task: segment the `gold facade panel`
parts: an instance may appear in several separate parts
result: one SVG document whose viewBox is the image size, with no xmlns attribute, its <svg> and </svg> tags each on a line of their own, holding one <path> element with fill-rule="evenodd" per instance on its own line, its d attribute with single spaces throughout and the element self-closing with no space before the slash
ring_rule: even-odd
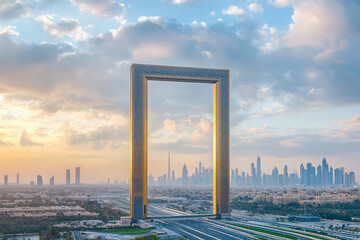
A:
<svg viewBox="0 0 360 240">
<path fill-rule="evenodd" d="M 133 220 L 144 219 L 147 217 L 147 204 L 148 150 L 148 85 L 147 81 L 151 80 L 162 81 L 185 82 L 191 82 L 213 84 L 213 165 L 213 214 L 230 214 L 230 200 L 229 167 L 230 167 L 229 156 L 229 71 L 220 69 L 193 68 L 134 64 L 131 67 L 131 73 L 130 128 L 130 146 L 131 150 L 130 179 L 130 214 Z"/>
</svg>

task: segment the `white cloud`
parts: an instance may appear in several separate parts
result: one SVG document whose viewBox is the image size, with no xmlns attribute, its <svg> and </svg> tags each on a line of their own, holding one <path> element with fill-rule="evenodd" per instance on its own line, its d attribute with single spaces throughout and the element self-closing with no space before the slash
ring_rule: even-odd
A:
<svg viewBox="0 0 360 240">
<path fill-rule="evenodd" d="M 123 15 L 125 10 L 125 6 L 124 4 L 117 1 L 111 0 L 70 0 L 73 5 L 77 7 L 82 11 L 91 13 L 91 14 L 103 17 L 114 17 Z"/>
<path fill-rule="evenodd" d="M 228 15 L 240 15 L 244 14 L 244 10 L 236 6 L 232 6 L 228 7 L 229 8 L 223 10 L 222 13 Z"/>
<path fill-rule="evenodd" d="M 211 17 L 212 16 L 215 16 L 216 15 L 215 11 L 214 11 L 210 12 Z"/>
<path fill-rule="evenodd" d="M 75 39 L 79 41 L 84 40 L 88 37 L 88 33 L 84 32 L 82 27 L 79 22 L 75 19 L 71 18 L 61 18 L 58 22 L 54 22 L 54 17 L 50 15 L 43 15 L 36 18 L 36 19 L 42 23 L 42 25 L 43 29 L 50 33 L 50 34 L 61 38 L 62 37 L 70 37 Z"/>
<path fill-rule="evenodd" d="M 147 21 L 159 24 L 165 20 L 162 17 L 158 16 L 141 16 L 138 18 L 138 22 L 145 22 Z"/>
<path fill-rule="evenodd" d="M 211 52 L 205 50 L 201 52 L 201 54 L 208 58 L 211 58 L 212 55 Z"/>
<path fill-rule="evenodd" d="M 355 125 L 359 124 L 360 126 L 360 115 L 358 115 L 350 119 L 345 119 L 341 120 L 339 124 L 342 125 L 355 124 Z"/>
<path fill-rule="evenodd" d="M 15 28 L 16 30 L 16 26 L 12 26 L 2 27 L 0 25 L 0 35 L 5 34 L 18 36 L 19 34 L 20 33 L 14 30 Z"/>
<path fill-rule="evenodd" d="M 43 144 L 32 141 L 29 135 L 26 131 L 27 130 L 23 130 L 23 131 L 20 138 L 20 145 L 23 146 L 42 146 Z"/>
<path fill-rule="evenodd" d="M 195 27 L 201 27 L 203 28 L 207 27 L 207 23 L 202 21 L 203 22 L 194 21 L 190 24 Z"/>
<path fill-rule="evenodd" d="M 139 60 L 164 59 L 169 58 L 173 56 L 173 52 L 174 52 L 173 48 L 169 45 L 158 43 L 145 43 L 147 44 L 142 44 L 136 47 L 132 50 L 132 55 L 134 59 Z"/>
<path fill-rule="evenodd" d="M 349 32 L 349 28 L 346 15 L 343 6 L 336 1 L 332 0 L 320 0 L 318 1 L 304 1 L 293 4 L 294 12 L 292 16 L 293 23 L 289 25 L 288 33 L 284 36 L 283 41 L 284 44 L 289 47 L 309 47 L 320 51 L 315 58 L 317 60 L 326 60 L 331 58 L 336 52 L 344 50 L 347 46 L 347 42 L 346 37 Z"/>
<path fill-rule="evenodd" d="M 172 3 L 175 4 L 182 4 L 187 2 L 190 0 L 172 0 Z"/>
<path fill-rule="evenodd" d="M 263 9 L 261 5 L 256 3 L 253 3 L 248 6 L 248 7 L 250 11 L 257 13 L 263 12 Z"/>
<path fill-rule="evenodd" d="M 176 134 L 179 129 L 179 126 L 177 124 L 175 120 L 169 119 L 167 119 L 163 121 L 163 129 L 170 131 L 172 134 Z"/>
<path fill-rule="evenodd" d="M 8 19 L 15 18 L 17 17 L 26 15 L 28 12 L 27 8 L 23 2 L 19 0 L 0 0 L 0 19 Z"/>
<path fill-rule="evenodd" d="M 76 129 L 68 123 L 64 123 L 59 127 L 57 131 L 62 135 L 62 138 L 68 146 L 77 147 L 82 146 L 89 147 L 93 150 L 101 150 L 105 148 L 117 149 L 123 145 L 127 141 L 126 137 L 125 130 L 128 126 L 118 125 L 110 124 L 112 125 L 102 125 L 87 131 L 81 132 Z"/>
<path fill-rule="evenodd" d="M 276 7 L 281 7 L 281 8 L 289 6 L 293 1 L 294 3 L 294 0 L 273 0 L 275 1 L 268 0 L 268 3 L 275 6 Z"/>
</svg>

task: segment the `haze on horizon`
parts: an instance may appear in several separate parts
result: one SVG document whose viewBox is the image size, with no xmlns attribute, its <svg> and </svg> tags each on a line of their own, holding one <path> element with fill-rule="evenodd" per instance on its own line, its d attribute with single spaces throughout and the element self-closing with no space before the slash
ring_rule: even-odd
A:
<svg viewBox="0 0 360 240">
<path fill-rule="evenodd" d="M 130 158 L 129 141 L 130 67 L 132 63 L 138 63 L 230 69 L 231 124 L 231 165 L 249 173 L 250 162 L 255 162 L 257 155 L 261 156 L 263 171 L 269 173 L 275 165 L 281 170 L 286 163 L 290 172 L 297 171 L 301 163 L 311 162 L 317 166 L 325 156 L 332 167 L 342 166 L 359 174 L 360 160 L 360 27 L 360 3 L 355 0 L 236 0 L 225 1 L 207 0 L 101 0 L 95 1 L 83 0 L 54 1 L 50 0 L 2 0 L 0 7 L 0 183 L 6 173 L 10 182 L 15 182 L 18 171 L 24 184 L 35 179 L 37 174 L 43 175 L 45 184 L 54 174 L 56 183 L 65 183 L 65 169 L 72 169 L 72 179 L 77 166 L 81 167 L 82 182 L 95 183 L 108 178 L 119 181 L 128 179 Z M 210 85 L 152 82 L 149 86 L 149 170 L 155 176 L 167 173 L 167 154 L 171 152 L 172 165 L 178 177 L 185 162 L 191 174 L 201 160 L 205 167 L 212 166 L 212 89 Z"/>
</svg>

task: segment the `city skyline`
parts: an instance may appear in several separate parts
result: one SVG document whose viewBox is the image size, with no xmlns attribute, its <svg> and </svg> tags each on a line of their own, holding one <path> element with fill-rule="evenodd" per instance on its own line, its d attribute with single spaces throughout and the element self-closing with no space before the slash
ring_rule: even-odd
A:
<svg viewBox="0 0 360 240">
<path fill-rule="evenodd" d="M 351 188 L 357 185 L 355 174 L 353 171 L 345 170 L 342 166 L 335 168 L 329 165 L 326 158 L 322 158 L 322 165 L 318 165 L 316 169 L 311 162 L 300 164 L 298 171 L 288 172 L 287 164 L 283 166 L 283 171 L 279 169 L 275 166 L 270 173 L 261 170 L 261 159 L 259 155 L 256 160 L 256 168 L 254 162 L 251 163 L 249 171 L 241 171 L 237 168 L 232 168 L 230 172 L 230 178 L 231 186 L 252 187 L 304 187 L 326 187 Z M 150 174 L 148 177 L 148 185 L 155 185 L 203 185 L 212 186 L 212 181 L 213 171 L 212 167 L 207 168 L 203 167 L 200 160 L 199 168 L 196 166 L 192 174 L 190 174 L 186 164 L 183 165 L 182 172 L 176 177 L 173 169 L 172 171 L 171 179 L 167 173 L 161 175 L 156 178 Z M 168 161 L 168 166 L 170 169 L 170 158 Z"/>
<path fill-rule="evenodd" d="M 94 5 L 74 1 L 6 1 L 6 7 L 0 11 L 0 45 L 1 53 L 0 78 L 0 176 L 8 175 L 12 183 L 18 171 L 25 182 L 32 181 L 40 172 L 45 180 L 56 175 L 56 182 L 65 182 L 63 165 L 71 169 L 79 166 L 88 174 L 82 178 L 86 182 L 99 182 L 104 176 L 121 180 L 129 179 L 130 65 L 134 63 L 229 69 L 231 74 L 230 113 L 231 166 L 248 166 L 258 154 L 264 158 L 263 169 L 272 170 L 271 161 L 282 165 L 287 164 L 290 171 L 302 162 L 319 162 L 324 155 L 333 163 L 355 171 L 359 175 L 360 138 L 359 91 L 359 33 L 357 24 L 360 5 L 357 1 L 320 0 L 222 1 L 208 0 L 165 1 L 126 0 L 112 1 L 100 0 Z M 191 171 L 199 160 L 209 167 L 212 161 L 212 88 L 195 84 L 152 82 L 149 87 L 149 170 L 157 176 L 166 171 L 166 156 L 169 149 L 174 155 L 173 167 L 180 170 L 185 162 Z"/>
<path fill-rule="evenodd" d="M 288 165 L 286 164 L 281 167 L 277 165 L 269 170 L 265 170 L 261 168 L 261 157 L 257 156 L 256 161 L 251 162 L 247 171 L 246 167 L 240 168 L 235 166 L 230 169 L 230 180 L 231 186 L 246 186 L 250 187 L 267 186 L 296 186 L 315 187 L 338 186 L 345 185 L 346 178 L 346 174 L 350 175 L 348 179 L 353 178 L 353 183 L 358 183 L 357 174 L 350 169 L 346 169 L 342 166 L 330 166 L 326 158 L 322 158 L 319 164 L 312 162 L 301 163 L 296 169 L 288 170 Z M 148 177 L 148 183 L 150 186 L 155 184 L 166 185 L 205 185 L 209 186 L 212 185 L 212 165 L 205 165 L 200 161 L 191 168 L 184 163 L 182 168 L 177 170 L 171 168 L 172 163 L 170 157 L 171 153 L 168 150 L 166 172 L 158 175 L 153 175 L 150 171 Z M 65 175 L 65 182 L 59 181 L 56 184 L 64 185 L 79 185 L 80 181 L 80 167 L 75 167 L 75 175 L 72 179 L 71 170 L 66 168 Z M 105 184 L 107 181 L 107 184 L 128 184 L 129 179 L 125 179 L 111 178 L 104 176 L 98 182 L 84 182 L 84 184 Z M 332 181 L 325 184 L 321 183 L 330 177 L 325 176 L 323 169 L 327 169 L 330 175 L 330 171 Z M 4 181 L 2 185 L 15 185 L 15 182 L 9 181 L 9 175 L 4 175 Z M 274 173 L 274 169 L 282 180 L 277 180 L 278 184 L 273 184 L 272 176 Z M 23 182 L 19 181 L 19 171 L 16 176 L 16 185 L 27 185 L 34 180 L 27 182 Z M 194 183 L 194 179 L 202 173 L 204 178 L 198 183 Z M 52 181 L 55 185 L 55 176 L 50 174 L 49 181 Z M 233 174 L 237 172 L 239 177 L 247 180 L 235 180 L 238 178 Z M 310 168 L 314 175 L 308 175 L 307 169 Z M 263 183 L 265 173 L 267 180 L 267 184 Z M 185 172 L 188 179 L 183 181 Z M 77 171 L 79 174 L 79 179 L 77 182 Z M 341 173 L 342 182 L 339 181 Z M 318 179 L 320 171 L 320 181 Z M 42 178 L 42 174 L 37 176 Z M 257 175 L 260 171 L 261 176 Z M 7 178 L 7 184 L 4 183 Z M 61 175 L 57 177 L 61 179 Z"/>
</svg>

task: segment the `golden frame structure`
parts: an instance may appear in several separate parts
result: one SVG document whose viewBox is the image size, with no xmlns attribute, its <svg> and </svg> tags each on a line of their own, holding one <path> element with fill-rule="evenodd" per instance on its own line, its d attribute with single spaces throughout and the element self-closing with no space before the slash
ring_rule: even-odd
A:
<svg viewBox="0 0 360 240">
<path fill-rule="evenodd" d="M 131 150 L 130 181 L 130 215 L 133 221 L 147 218 L 147 199 L 148 155 L 148 80 L 179 82 L 202 83 L 213 84 L 213 213 L 218 215 L 230 213 L 230 185 L 229 173 L 230 169 L 229 152 L 229 133 L 230 129 L 229 114 L 229 71 L 230 70 L 165 66 L 136 64 L 132 64 L 131 69 L 130 92 L 130 146 Z"/>
</svg>

